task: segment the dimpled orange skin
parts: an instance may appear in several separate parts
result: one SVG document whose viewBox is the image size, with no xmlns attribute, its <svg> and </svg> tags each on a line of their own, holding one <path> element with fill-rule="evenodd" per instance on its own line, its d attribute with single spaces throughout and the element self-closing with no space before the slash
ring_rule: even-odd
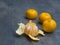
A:
<svg viewBox="0 0 60 45">
<path fill-rule="evenodd" d="M 46 12 L 42 12 L 39 16 L 39 22 L 42 23 L 46 20 L 49 20 L 53 18 L 51 16 L 50 13 Z"/>
<path fill-rule="evenodd" d="M 44 21 L 42 27 L 45 32 L 53 32 L 56 28 L 56 21 L 52 19 L 53 20 L 48 20 Z"/>
<path fill-rule="evenodd" d="M 37 10 L 33 9 L 28 9 L 26 12 L 26 17 L 29 19 L 35 19 L 36 18 L 38 14 Z"/>
<path fill-rule="evenodd" d="M 30 34 L 32 36 L 37 36 L 38 34 L 38 28 L 34 27 L 36 26 L 36 24 L 31 22 L 32 23 L 27 23 L 25 28 L 25 32 L 24 30 L 25 34 L 29 35 L 27 34 Z"/>
</svg>

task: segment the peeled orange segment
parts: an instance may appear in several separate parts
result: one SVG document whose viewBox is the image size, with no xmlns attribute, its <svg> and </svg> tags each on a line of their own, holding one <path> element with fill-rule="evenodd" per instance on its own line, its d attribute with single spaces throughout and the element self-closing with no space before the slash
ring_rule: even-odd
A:
<svg viewBox="0 0 60 45">
<path fill-rule="evenodd" d="M 16 31 L 16 32 L 18 35 L 22 35 L 24 33 L 25 25 L 22 23 L 18 23 L 19 26 L 17 30 Z"/>
<path fill-rule="evenodd" d="M 30 35 L 27 35 L 33 40 L 39 41 L 40 39 L 34 37 Z"/>
<path fill-rule="evenodd" d="M 44 32 L 41 30 L 40 29 L 38 33 L 44 36 L 45 36 Z"/>
<path fill-rule="evenodd" d="M 25 34 L 28 34 L 32 36 L 37 36 L 38 34 L 38 30 L 39 32 L 38 28 L 34 22 L 33 23 L 31 19 L 26 25 L 25 30 Z"/>
</svg>

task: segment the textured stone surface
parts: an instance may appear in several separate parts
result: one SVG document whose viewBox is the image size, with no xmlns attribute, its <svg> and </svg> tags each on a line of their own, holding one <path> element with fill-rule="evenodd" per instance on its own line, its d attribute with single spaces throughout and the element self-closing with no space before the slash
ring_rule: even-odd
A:
<svg viewBox="0 0 60 45">
<path fill-rule="evenodd" d="M 0 45 L 60 45 L 60 1 L 58 0 L 0 0 Z M 48 33 L 47 35 L 47 32 L 45 37 L 37 36 L 40 38 L 42 39 L 38 42 L 34 41 L 31 41 L 28 37 L 24 35 L 20 36 L 20 37 L 15 34 L 15 32 L 18 27 L 17 23 L 20 22 L 21 22 L 25 23 L 29 20 L 25 18 L 25 11 L 30 8 L 33 8 L 37 10 L 39 14 L 43 11 L 47 11 L 47 12 L 51 13 L 52 17 L 57 21 L 57 29 L 52 33 Z M 38 27 L 41 28 L 41 26 L 38 22 L 38 19 L 34 19 L 36 20 L 32 20 L 37 23 Z"/>
</svg>

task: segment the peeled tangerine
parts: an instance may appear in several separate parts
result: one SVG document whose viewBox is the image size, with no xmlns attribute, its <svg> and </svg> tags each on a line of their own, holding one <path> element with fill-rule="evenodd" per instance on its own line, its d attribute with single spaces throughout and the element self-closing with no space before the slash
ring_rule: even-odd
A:
<svg viewBox="0 0 60 45">
<path fill-rule="evenodd" d="M 45 32 L 53 32 L 56 28 L 56 21 L 52 19 L 53 20 L 48 20 L 44 21 L 42 27 Z"/>
<path fill-rule="evenodd" d="M 16 32 L 18 35 L 22 35 L 24 33 L 29 36 L 32 40 L 40 40 L 37 38 L 34 37 L 37 36 L 38 34 L 40 34 L 44 36 L 45 35 L 44 32 L 38 29 L 38 28 L 34 22 L 32 22 L 32 20 L 29 21 L 26 25 L 23 24 L 21 25 L 21 22 L 19 27 L 21 27 L 22 29 L 20 29 L 18 28 L 18 30 L 16 30 Z M 23 27 L 22 27 L 23 26 Z M 19 30 L 19 31 L 18 31 Z"/>
</svg>

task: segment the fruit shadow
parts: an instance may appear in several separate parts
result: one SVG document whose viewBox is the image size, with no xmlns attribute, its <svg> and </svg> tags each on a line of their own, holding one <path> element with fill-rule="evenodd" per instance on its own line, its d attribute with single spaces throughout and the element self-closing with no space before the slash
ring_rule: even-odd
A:
<svg viewBox="0 0 60 45">
<path fill-rule="evenodd" d="M 41 25 L 43 24 L 38 21 L 37 22 L 37 23 L 37 24 Z"/>
<path fill-rule="evenodd" d="M 24 17 L 25 19 L 29 19 L 25 16 Z"/>
<path fill-rule="evenodd" d="M 29 19 L 25 16 L 24 15 L 24 19 L 29 20 L 36 20 L 34 19 Z"/>
<path fill-rule="evenodd" d="M 43 31 L 46 37 L 48 35 L 54 34 L 54 32 L 45 32 L 43 29 Z"/>
</svg>

